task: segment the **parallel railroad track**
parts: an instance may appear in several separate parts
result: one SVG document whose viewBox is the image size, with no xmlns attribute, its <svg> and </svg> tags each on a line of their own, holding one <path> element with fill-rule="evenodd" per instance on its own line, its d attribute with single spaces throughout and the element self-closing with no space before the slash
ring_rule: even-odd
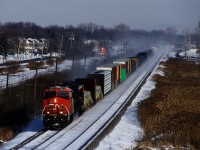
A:
<svg viewBox="0 0 200 150">
<path fill-rule="evenodd" d="M 125 82 L 128 82 L 129 84 L 123 92 L 119 95 L 117 95 L 120 90 L 124 89 L 124 87 L 120 89 L 120 87 L 107 96 L 101 101 L 97 104 L 101 106 L 100 107 L 96 105 L 86 112 L 76 120 L 68 126 L 62 130 L 58 131 L 51 135 L 41 140 L 44 133 L 40 133 L 34 138 L 30 138 L 23 142 L 19 145 L 13 148 L 13 150 L 21 148 L 30 149 L 70 149 L 68 150 L 75 149 L 85 149 L 106 127 L 117 115 L 120 111 L 130 99 L 132 96 L 144 82 L 150 74 L 157 64 L 161 57 L 153 64 L 151 64 L 151 68 L 147 71 L 141 71 L 139 76 L 135 78 L 135 83 L 129 83 L 133 79 L 129 77 Z M 112 99 L 108 96 L 113 93 L 118 96 Z M 91 114 L 91 112 L 95 112 L 95 114 Z M 97 117 L 94 119 L 95 116 L 99 116 Z M 35 144 L 30 145 L 34 142 Z M 104 108 L 103 110 L 100 108 Z M 38 143 L 35 141 L 39 141 Z"/>
<path fill-rule="evenodd" d="M 46 130 L 42 130 L 38 132 L 32 136 L 27 139 L 16 146 L 10 149 L 13 150 L 17 150 L 21 148 L 25 145 L 31 142 L 32 141 L 46 132 Z"/>
</svg>

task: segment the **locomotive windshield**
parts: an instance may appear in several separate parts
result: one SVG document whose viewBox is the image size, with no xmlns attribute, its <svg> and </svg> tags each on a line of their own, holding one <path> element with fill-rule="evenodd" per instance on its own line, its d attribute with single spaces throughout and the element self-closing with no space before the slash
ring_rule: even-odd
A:
<svg viewBox="0 0 200 150">
<path fill-rule="evenodd" d="M 57 94 L 57 96 L 61 98 L 68 99 L 68 93 L 63 91 L 59 91 Z"/>
<path fill-rule="evenodd" d="M 61 98 L 68 99 L 69 98 L 69 94 L 67 92 L 63 91 L 58 91 L 57 93 L 54 91 L 46 91 L 44 94 L 43 99 L 48 99 L 49 98 L 56 97 L 56 96 Z"/>
<path fill-rule="evenodd" d="M 44 93 L 44 97 L 42 98 L 47 99 L 53 97 L 57 96 L 56 95 L 56 92 L 54 91 L 47 91 Z"/>
</svg>

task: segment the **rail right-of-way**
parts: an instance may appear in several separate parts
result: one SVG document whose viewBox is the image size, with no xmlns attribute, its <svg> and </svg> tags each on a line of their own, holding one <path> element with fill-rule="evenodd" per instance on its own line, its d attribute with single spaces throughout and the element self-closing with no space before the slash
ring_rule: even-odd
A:
<svg viewBox="0 0 200 150">
<path fill-rule="evenodd" d="M 61 149 L 64 149 L 69 150 L 73 149 L 77 150 L 78 149 L 85 149 L 106 127 L 118 114 L 120 111 L 131 98 L 135 93 L 138 89 L 144 82 L 153 70 L 158 63 L 161 58 L 161 56 L 160 56 L 156 59 L 158 60 L 151 61 L 151 64 L 146 63 L 144 67 L 146 66 L 146 68 L 144 71 L 142 67 L 138 70 L 139 76 L 137 74 L 137 78 L 135 80 L 133 75 L 127 82 L 131 83 L 129 84 L 126 83 L 128 86 L 124 92 L 123 91 L 117 100 L 112 104 L 110 106 L 96 121 L 76 138 L 67 144 L 64 145 L 66 146 Z M 52 144 L 50 148 L 56 149 L 56 145 Z M 131 82 L 131 80 L 134 80 L 134 82 Z M 103 107 L 105 106 L 107 102 L 105 102 L 105 104 Z M 57 140 L 56 143 L 58 142 Z"/>
<path fill-rule="evenodd" d="M 146 62 L 141 66 L 122 84 L 120 86 L 104 97 L 104 99 L 100 101 L 94 106 L 90 109 L 85 112 L 84 114 L 74 121 L 68 126 L 59 132 L 49 138 L 45 138 L 40 136 L 22 147 L 20 149 L 49 149 L 53 150 L 60 149 L 70 149 L 68 150 L 77 149 L 83 149 L 101 132 L 118 113 L 123 107 L 130 98 L 141 85 L 145 80 L 154 68 L 159 61 L 163 54 L 159 54 L 161 55 L 152 58 Z"/>
</svg>

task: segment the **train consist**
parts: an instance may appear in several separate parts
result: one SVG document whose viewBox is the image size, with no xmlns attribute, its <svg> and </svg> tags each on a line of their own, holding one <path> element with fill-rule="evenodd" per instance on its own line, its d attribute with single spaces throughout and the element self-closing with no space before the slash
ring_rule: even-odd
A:
<svg viewBox="0 0 200 150">
<path fill-rule="evenodd" d="M 61 83 L 57 86 L 50 87 L 44 91 L 42 116 L 43 120 L 43 125 L 47 128 L 63 128 L 72 121 L 75 116 L 79 116 L 87 109 L 92 106 L 99 100 L 103 99 L 103 97 L 114 89 L 125 80 L 152 54 L 152 49 L 137 53 L 135 56 L 123 59 L 119 59 L 115 61 L 111 64 L 107 64 L 102 66 L 97 67 L 95 72 L 89 73 L 86 78 L 79 78 L 74 81 L 69 81 Z"/>
</svg>

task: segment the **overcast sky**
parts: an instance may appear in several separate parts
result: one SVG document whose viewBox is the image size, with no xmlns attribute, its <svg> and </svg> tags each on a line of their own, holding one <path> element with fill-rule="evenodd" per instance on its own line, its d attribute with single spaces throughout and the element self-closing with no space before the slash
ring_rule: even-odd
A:
<svg viewBox="0 0 200 150">
<path fill-rule="evenodd" d="M 56 24 L 62 26 L 68 25 L 72 25 L 76 26 L 81 23 L 86 23 L 91 22 L 108 27 L 112 27 L 120 23 L 124 23 L 128 25 L 133 29 L 142 29 L 151 30 L 162 25 L 172 26 L 177 25 L 192 27 L 197 26 L 198 20 L 200 20 L 200 0 L 0 0 L 0 23 L 24 21 L 25 22 L 33 22 L 39 25 L 44 26 L 54 25 Z"/>
</svg>

